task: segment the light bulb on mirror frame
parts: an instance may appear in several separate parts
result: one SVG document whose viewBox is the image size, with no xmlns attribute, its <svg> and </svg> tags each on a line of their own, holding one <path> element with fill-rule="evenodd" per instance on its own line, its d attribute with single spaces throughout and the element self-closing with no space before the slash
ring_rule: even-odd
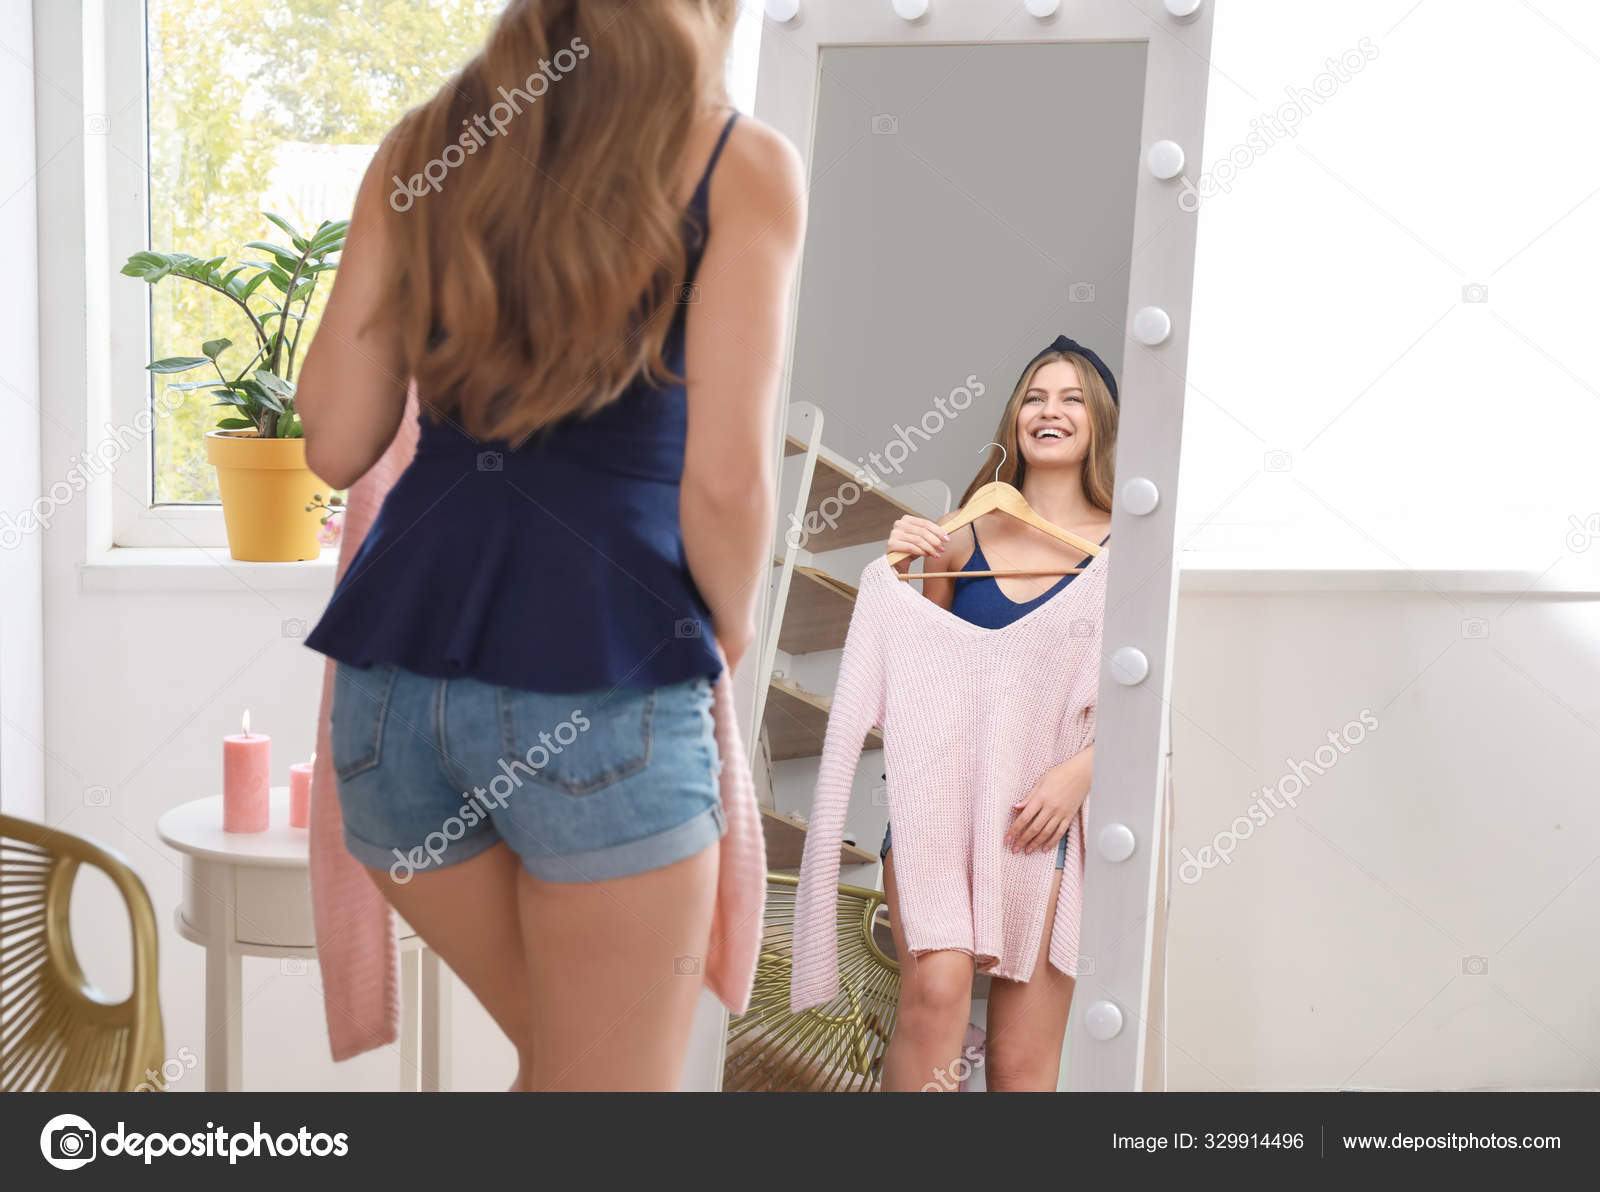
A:
<svg viewBox="0 0 1600 1192">
<path fill-rule="evenodd" d="M 1162 308 L 1155 306 L 1146 306 L 1139 309 L 1133 317 L 1132 330 L 1135 337 L 1139 342 L 1147 346 L 1155 346 L 1166 341 L 1171 331 L 1171 318 Z"/>
<path fill-rule="evenodd" d="M 1181 145 L 1171 140 L 1162 139 L 1152 144 L 1148 152 L 1146 160 L 1147 167 L 1153 176 L 1162 180 L 1169 180 L 1177 176 L 1182 170 L 1185 163 L 1185 155 Z"/>
<path fill-rule="evenodd" d="M 765 14 L 769 19 L 781 23 L 786 23 L 793 20 L 798 14 L 799 8 L 799 0 L 765 0 Z"/>
<path fill-rule="evenodd" d="M 930 7 L 929 0 L 892 0 L 892 5 L 896 14 L 906 21 L 915 21 L 926 15 Z"/>
</svg>

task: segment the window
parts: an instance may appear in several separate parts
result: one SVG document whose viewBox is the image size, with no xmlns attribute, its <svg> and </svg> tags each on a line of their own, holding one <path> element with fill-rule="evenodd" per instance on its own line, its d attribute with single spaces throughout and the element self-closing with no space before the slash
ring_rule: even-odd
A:
<svg viewBox="0 0 1600 1192">
<path fill-rule="evenodd" d="M 1591 162 L 1571 147 L 1569 125 L 1551 115 L 1596 110 L 1600 76 L 1593 68 L 1594 13 L 1570 32 L 1536 10 L 1512 5 L 1492 21 L 1459 23 L 1448 6 L 1306 6 L 1239 0 L 1217 8 L 1203 158 L 1174 186 L 1174 203 L 1198 214 L 1198 240 L 1178 519 L 1185 564 L 1392 570 L 1505 568 L 1593 577 L 1600 563 L 1600 506 L 1594 482 L 1595 441 L 1600 440 L 1600 370 L 1589 347 L 1597 308 L 1587 266 L 1600 250 L 1600 211 Z M 1481 63 L 1495 62 L 1495 84 L 1482 86 Z M 1562 24 L 1580 19 L 1569 5 Z"/>
<path fill-rule="evenodd" d="M 346 218 L 374 148 L 404 110 L 426 99 L 481 43 L 504 0 L 437 0 L 427 5 L 380 0 L 300 0 L 263 7 L 202 0 L 147 0 L 150 249 L 204 258 L 227 255 L 229 266 L 265 259 L 265 252 L 244 247 L 252 241 L 285 243 L 286 236 L 262 214 L 273 211 L 306 234 L 324 220 Z M 203 436 L 219 415 L 208 387 L 161 399 L 168 385 L 206 378 L 206 370 L 154 377 L 153 411 L 168 411 L 153 419 L 150 489 L 154 505 L 216 502 L 215 474 L 204 457 Z M 151 288 L 151 359 L 199 355 L 206 340 L 230 339 L 217 364 L 231 378 L 249 366 L 256 337 L 234 301 L 183 279 L 168 277 Z M 296 366 L 303 360 L 332 282 L 326 276 L 316 289 L 297 347 Z"/>
<path fill-rule="evenodd" d="M 107 155 L 109 247 L 113 273 L 135 251 L 181 252 L 203 259 L 226 256 L 228 267 L 266 257 L 251 241 L 285 243 L 285 235 L 263 213 L 272 212 L 306 233 L 323 220 L 345 218 L 376 145 L 404 110 L 428 98 L 482 43 L 505 0 L 289 0 L 265 8 L 210 0 L 146 0 L 143 29 L 135 29 L 136 6 L 112 7 L 105 31 L 108 97 L 87 130 L 113 133 Z M 232 378 L 250 365 L 255 335 L 234 301 L 181 278 L 166 278 L 152 287 L 118 275 L 110 283 L 113 330 L 135 306 L 129 295 L 149 308 L 149 342 L 111 335 L 112 404 L 124 425 L 150 425 L 148 454 L 130 453 L 115 466 L 116 540 L 119 545 L 222 545 L 215 476 L 205 459 L 203 437 L 220 416 L 209 387 L 171 392 L 170 385 L 207 379 L 207 371 L 148 375 L 143 366 L 160 358 L 201 355 L 206 341 L 231 339 L 217 363 Z M 726 78 L 737 107 L 752 110 L 761 18 L 759 6 L 743 6 Z M 147 172 L 133 171 L 133 144 L 117 145 L 119 96 L 132 96 L 137 88 L 147 113 Z M 298 342 L 295 365 L 303 361 L 332 282 L 329 276 L 316 289 Z M 117 54 L 115 47 L 141 35 L 147 44 L 147 70 Z M 127 210 L 110 197 L 137 193 L 141 200 Z"/>
</svg>

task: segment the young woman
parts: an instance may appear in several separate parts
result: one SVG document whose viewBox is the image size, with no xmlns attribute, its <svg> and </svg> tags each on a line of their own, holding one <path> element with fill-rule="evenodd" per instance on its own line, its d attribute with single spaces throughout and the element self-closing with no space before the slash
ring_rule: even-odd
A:
<svg viewBox="0 0 1600 1192">
<path fill-rule="evenodd" d="M 479 54 L 387 136 L 360 189 L 335 285 L 298 388 L 310 467 L 334 489 L 358 480 L 391 444 L 414 382 L 420 407 L 417 454 L 391 490 L 308 644 L 337 660 L 331 746 L 347 845 L 396 909 L 476 995 L 517 1049 L 516 1089 L 676 1089 L 702 979 L 724 822 L 710 709 L 712 679 L 750 646 L 775 522 L 771 459 L 787 301 L 805 225 L 800 157 L 778 133 L 731 110 L 721 81 L 738 0 L 509 2 Z"/>
<path fill-rule="evenodd" d="M 1016 486 L 1039 516 L 1092 541 L 1109 541 L 1118 406 L 1109 372 L 1091 351 L 1062 337 L 1029 364 L 1004 409 L 994 440 L 1006 448 L 998 479 Z M 989 1090 L 1054 1091 L 1075 980 L 1050 966 L 1048 954 L 1069 831 L 1088 792 L 1093 760 L 1093 744 L 1049 770 L 1021 804 L 1004 841 L 1014 852 L 1054 851 L 1057 863 L 1036 964 L 1028 983 L 994 979 L 989 993 L 984 1073 Z M 885 1057 L 881 1086 L 888 1092 L 940 1086 L 933 1076 L 960 1055 L 970 1010 L 974 960 L 968 953 L 943 949 L 903 961 L 897 1024 Z M 923 557 L 926 571 L 1019 570 L 1085 566 L 1090 560 L 1063 543 L 996 511 L 949 535 L 932 521 L 909 515 L 896 522 L 885 549 Z M 956 615 L 990 629 L 1006 625 L 1048 601 L 1075 578 L 1071 576 L 938 578 L 923 581 L 923 595 Z M 891 830 L 883 844 L 884 884 L 897 955 L 912 957 L 903 934 L 894 878 Z M 978 488 L 994 479 L 1000 452 L 994 452 L 960 499 L 964 506 Z"/>
</svg>

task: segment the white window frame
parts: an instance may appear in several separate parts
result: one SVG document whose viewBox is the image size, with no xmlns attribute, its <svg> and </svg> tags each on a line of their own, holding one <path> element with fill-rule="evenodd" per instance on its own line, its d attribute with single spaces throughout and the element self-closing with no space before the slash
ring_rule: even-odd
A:
<svg viewBox="0 0 1600 1192">
<path fill-rule="evenodd" d="M 113 547 L 219 548 L 227 545 L 221 510 L 217 503 L 161 504 L 154 502 L 152 376 L 145 368 L 151 359 L 152 287 L 119 272 L 130 255 L 151 248 L 188 251 L 187 247 L 149 243 L 148 68 L 146 5 L 122 0 L 84 0 L 81 31 L 84 71 L 82 110 L 85 166 L 81 206 L 84 228 L 89 400 L 87 451 L 110 437 L 126 444 L 136 432 L 138 444 L 120 453 L 100 481 L 90 535 Z M 183 355 L 183 345 L 164 345 L 155 355 Z M 139 54 L 122 52 L 128 46 L 140 47 Z"/>
</svg>

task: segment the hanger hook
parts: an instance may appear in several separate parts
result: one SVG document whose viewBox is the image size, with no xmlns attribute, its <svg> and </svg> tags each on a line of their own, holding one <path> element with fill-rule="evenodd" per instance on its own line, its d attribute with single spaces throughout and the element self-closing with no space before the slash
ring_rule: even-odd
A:
<svg viewBox="0 0 1600 1192">
<path fill-rule="evenodd" d="M 992 441 L 984 446 L 998 448 L 1002 453 L 1001 461 L 997 465 L 995 470 L 994 481 L 998 483 L 999 473 L 1005 462 L 1007 453 L 1003 444 Z"/>
</svg>

